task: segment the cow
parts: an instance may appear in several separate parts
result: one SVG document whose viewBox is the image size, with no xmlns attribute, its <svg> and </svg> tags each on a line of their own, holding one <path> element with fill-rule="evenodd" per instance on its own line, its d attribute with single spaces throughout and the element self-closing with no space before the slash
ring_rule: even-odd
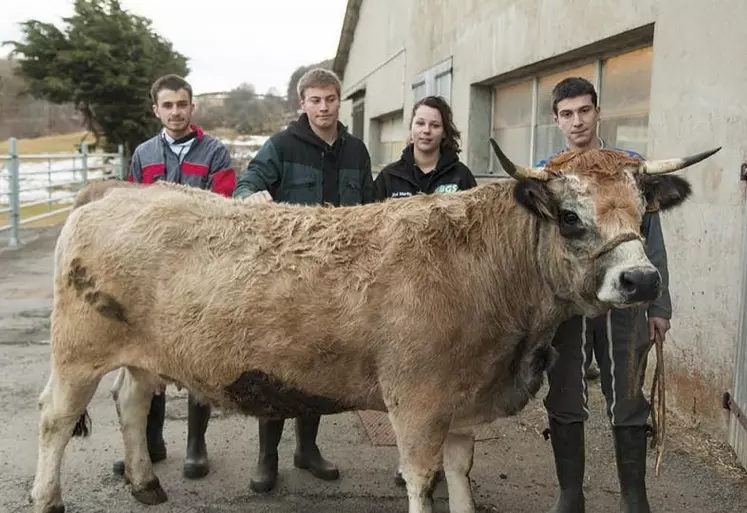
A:
<svg viewBox="0 0 747 513">
<path fill-rule="evenodd" d="M 91 428 L 87 407 L 103 375 L 121 368 L 113 393 L 125 448 L 125 478 L 135 499 L 149 505 L 168 500 L 147 453 L 145 426 L 151 395 L 170 383 L 187 388 L 201 400 L 228 411 L 264 418 L 290 418 L 308 413 L 329 414 L 365 409 L 387 412 L 395 434 L 410 513 L 431 513 L 433 475 L 445 471 L 451 513 L 473 513 L 475 508 L 469 481 L 476 426 L 519 413 L 538 391 L 555 357 L 551 341 L 558 324 L 574 315 L 599 316 L 611 307 L 624 308 L 657 298 L 661 276 L 647 258 L 639 229 L 645 209 L 670 210 L 693 194 L 687 179 L 670 173 L 702 161 L 721 148 L 682 158 L 648 162 L 607 148 L 560 155 L 541 169 L 515 166 L 491 138 L 494 152 L 510 177 L 450 195 L 428 195 L 351 207 L 256 204 L 171 184 L 130 187 L 111 186 L 81 201 L 62 227 L 54 254 L 54 297 L 51 318 L 51 373 L 40 398 L 38 462 L 32 492 L 35 513 L 62 513 L 60 463 L 71 436 L 86 436 Z"/>
<path fill-rule="evenodd" d="M 72 207 L 73 210 L 83 205 L 102 198 L 107 192 L 113 188 L 127 187 L 128 188 L 136 188 L 140 187 L 140 184 L 114 179 L 94 181 L 88 184 L 77 193 L 74 199 Z"/>
</svg>

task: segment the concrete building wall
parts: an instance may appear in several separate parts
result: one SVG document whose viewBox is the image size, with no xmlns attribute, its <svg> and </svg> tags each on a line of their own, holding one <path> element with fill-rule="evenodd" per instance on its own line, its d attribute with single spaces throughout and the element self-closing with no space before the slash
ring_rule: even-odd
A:
<svg viewBox="0 0 747 513">
<path fill-rule="evenodd" d="M 398 148 L 405 143 L 398 145 L 386 139 L 386 135 L 392 131 L 386 129 L 393 123 L 404 124 L 402 111 L 405 91 L 405 45 L 409 28 L 410 2 L 398 0 L 363 0 L 360 11 L 360 18 L 350 50 L 348 62 L 343 78 L 343 99 L 361 90 L 366 90 L 364 117 L 364 139 L 368 145 L 374 167 L 378 168 L 391 159 L 391 155 L 399 153 Z M 342 122 L 349 126 L 353 126 L 353 100 L 346 99 L 344 109 L 345 116 L 341 116 Z M 368 95 L 369 89 L 374 94 Z"/>
<path fill-rule="evenodd" d="M 747 1 L 721 0 L 706 4 L 696 0 L 642 0 L 619 7 L 613 0 L 415 0 L 388 1 L 380 7 L 371 0 L 364 0 L 345 77 L 346 91 L 365 80 L 368 118 L 399 106 L 407 114 L 413 102 L 412 81 L 433 66 L 451 59 L 451 101 L 457 126 L 462 130 L 463 160 L 478 174 L 494 169 L 488 139 L 493 128 L 495 87 L 514 83 L 525 77 L 542 75 L 589 62 L 596 83 L 600 76 L 596 59 L 647 46 L 651 49 L 643 75 L 648 82 L 643 149 L 649 158 L 677 156 L 723 145 L 721 153 L 685 172 L 693 186 L 693 198 L 685 206 L 661 217 L 669 256 L 671 290 L 674 312 L 666 349 L 668 380 L 668 405 L 706 429 L 724 435 L 727 421 L 721 406 L 721 393 L 732 388 L 738 342 L 744 267 L 743 247 L 745 184 L 739 177 L 740 164 L 747 161 L 747 32 L 743 29 L 747 14 Z M 404 68 L 392 63 L 379 67 L 404 41 Z M 509 156 L 515 157 L 511 147 L 503 147 Z M 531 158 L 522 154 L 518 162 Z M 641 83 L 631 79 L 631 87 Z"/>
</svg>

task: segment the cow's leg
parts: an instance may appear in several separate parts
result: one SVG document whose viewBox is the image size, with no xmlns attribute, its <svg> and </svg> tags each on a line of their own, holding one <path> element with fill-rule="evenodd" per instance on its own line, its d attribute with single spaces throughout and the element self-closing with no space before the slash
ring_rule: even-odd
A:
<svg viewBox="0 0 747 513">
<path fill-rule="evenodd" d="M 147 448 L 146 427 L 147 418 L 153 394 L 158 391 L 159 383 L 157 376 L 142 370 L 134 368 L 128 368 L 123 371 L 118 380 L 118 388 L 114 388 L 112 392 L 114 398 L 122 432 L 125 457 L 125 481 L 131 485 L 131 493 L 139 501 L 145 504 L 152 505 L 159 504 L 167 501 L 167 496 L 153 470 L 151 459 Z"/>
<path fill-rule="evenodd" d="M 443 447 L 448 434 L 449 426 L 449 419 L 447 415 L 440 416 L 426 413 L 418 416 L 412 413 L 419 411 L 416 406 L 406 406 L 401 403 L 395 412 L 390 409 L 389 417 L 396 435 L 397 443 L 400 455 L 400 468 L 405 481 L 408 495 L 409 513 L 433 513 L 433 502 L 432 495 L 436 473 L 440 470 L 443 459 Z"/>
<path fill-rule="evenodd" d="M 89 432 L 86 408 L 96 390 L 101 377 L 88 369 L 72 368 L 56 365 L 53 360 L 52 372 L 43 391 L 39 397 L 40 419 L 39 428 L 37 469 L 31 494 L 34 505 L 33 513 L 64 513 L 64 507 L 61 494 L 60 477 L 61 465 L 65 449 L 72 436 L 87 436 Z"/>
<path fill-rule="evenodd" d="M 450 432 L 446 440 L 444 451 L 443 463 L 448 489 L 450 513 L 474 513 L 475 509 L 469 476 L 473 464 L 474 448 L 474 433 L 470 430 Z"/>
</svg>

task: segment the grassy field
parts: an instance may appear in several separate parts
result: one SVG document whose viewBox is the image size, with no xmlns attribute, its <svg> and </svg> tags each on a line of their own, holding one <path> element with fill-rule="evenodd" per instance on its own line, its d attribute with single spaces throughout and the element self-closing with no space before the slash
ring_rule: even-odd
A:
<svg viewBox="0 0 747 513">
<path fill-rule="evenodd" d="M 17 139 L 17 148 L 20 154 L 39 153 L 69 153 L 77 151 L 77 146 L 84 141 L 90 143 L 94 143 L 94 138 L 91 134 L 84 131 L 80 131 L 66 134 L 27 139 Z M 9 150 L 9 140 L 4 140 L 0 142 L 0 154 L 7 154 Z"/>
<path fill-rule="evenodd" d="M 21 206 L 21 220 L 26 219 L 52 211 L 63 209 L 70 205 L 70 203 L 60 203 L 49 206 L 45 204 L 25 207 Z M 29 223 L 21 225 L 21 228 L 34 228 L 50 226 L 63 222 L 67 216 L 68 211 Z M 4 212 L 0 214 L 0 226 L 8 225 L 10 216 L 8 212 Z M 5 210 L 9 205 L 0 204 L 0 210 Z"/>
</svg>

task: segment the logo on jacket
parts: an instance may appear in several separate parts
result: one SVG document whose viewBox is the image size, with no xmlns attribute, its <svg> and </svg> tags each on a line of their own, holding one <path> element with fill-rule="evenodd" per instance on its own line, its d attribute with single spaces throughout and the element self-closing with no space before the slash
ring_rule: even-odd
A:
<svg viewBox="0 0 747 513">
<path fill-rule="evenodd" d="M 437 194 L 452 193 L 459 191 L 459 188 L 457 184 L 442 184 L 437 187 L 434 192 L 435 193 Z"/>
<path fill-rule="evenodd" d="M 397 198 L 408 197 L 412 196 L 412 193 L 410 192 L 401 192 L 397 191 L 399 192 L 393 192 L 391 196 L 393 198 Z"/>
</svg>

